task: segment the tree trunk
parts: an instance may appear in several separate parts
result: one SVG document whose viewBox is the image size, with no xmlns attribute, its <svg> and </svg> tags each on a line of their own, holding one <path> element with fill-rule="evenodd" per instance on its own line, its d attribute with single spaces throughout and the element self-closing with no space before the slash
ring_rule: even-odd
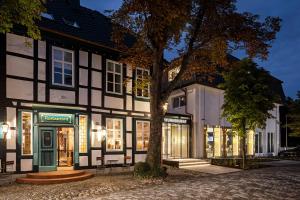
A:
<svg viewBox="0 0 300 200">
<path fill-rule="evenodd" d="M 245 169 L 246 159 L 246 121 L 244 118 L 242 121 L 242 142 L 241 140 L 242 144 L 242 163 L 243 161 L 242 165 L 242 168 Z"/>
<path fill-rule="evenodd" d="M 150 166 L 152 170 L 160 169 L 161 165 L 161 159 L 162 127 L 162 123 L 164 115 L 164 112 L 163 108 L 164 102 L 162 102 L 161 93 L 162 74 L 161 65 L 162 57 L 162 53 L 156 53 L 155 60 L 153 64 L 153 69 L 151 77 L 150 104 L 151 122 L 150 135 L 149 144 L 146 161 Z"/>
</svg>

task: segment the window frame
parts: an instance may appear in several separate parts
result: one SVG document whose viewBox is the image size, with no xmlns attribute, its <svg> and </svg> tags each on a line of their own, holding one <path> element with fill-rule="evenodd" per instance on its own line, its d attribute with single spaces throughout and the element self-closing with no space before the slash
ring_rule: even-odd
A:
<svg viewBox="0 0 300 200">
<path fill-rule="evenodd" d="M 105 78 L 106 86 L 106 93 L 121 95 L 123 94 L 123 67 L 122 63 L 117 62 L 112 60 L 106 59 L 106 80 Z M 113 91 L 109 91 L 108 88 L 108 73 L 113 73 L 113 78 L 113 82 L 109 82 L 109 83 L 113 83 Z M 113 63 L 114 69 L 114 71 L 112 72 L 113 71 L 108 71 L 108 65 L 109 61 L 111 63 Z M 115 80 L 115 76 L 116 74 L 120 75 L 120 83 L 116 83 Z M 120 73 L 116 72 L 115 67 L 116 64 L 120 65 L 121 71 Z M 115 87 L 116 84 L 120 84 L 120 92 L 116 92 Z"/>
<path fill-rule="evenodd" d="M 185 95 L 181 95 L 179 96 L 173 97 L 172 100 L 172 108 L 174 109 L 178 109 L 186 106 L 186 99 Z M 178 106 L 179 107 L 175 107 L 174 104 L 175 99 L 179 99 Z M 181 105 L 181 98 L 184 98 L 184 103 L 185 101 L 184 105 Z"/>
<path fill-rule="evenodd" d="M 52 73 L 52 79 L 51 81 L 52 85 L 56 86 L 60 86 L 64 87 L 73 88 L 75 87 L 75 55 L 73 50 L 70 50 L 63 48 L 55 46 L 52 46 L 52 61 L 51 65 Z M 65 62 L 64 57 L 64 52 L 66 52 L 71 53 L 72 55 L 72 64 L 71 62 L 72 68 L 72 85 L 69 85 L 65 84 L 65 80 L 64 79 L 65 75 L 64 68 L 64 64 L 70 64 L 70 62 Z M 62 84 L 58 83 L 55 83 L 55 79 L 54 74 L 55 76 L 54 63 L 57 62 L 58 62 L 62 64 Z M 63 59 L 61 60 L 55 60 L 54 57 L 54 51 L 57 50 L 58 50 L 63 52 Z"/>
<path fill-rule="evenodd" d="M 148 69 L 137 67 L 135 71 L 135 80 L 137 83 L 138 79 L 137 71 L 140 70 L 142 71 L 142 82 L 144 79 L 144 74 L 145 70 L 148 74 L 149 76 L 150 74 L 150 70 Z M 138 96 L 137 88 L 135 88 L 135 94 L 136 92 L 135 96 L 138 98 L 150 99 L 150 83 L 148 83 L 148 96 L 144 96 L 144 89 L 140 89 L 142 90 L 142 96 Z"/>
<path fill-rule="evenodd" d="M 32 156 L 33 154 L 33 113 L 30 111 L 25 110 L 21 110 L 20 112 L 21 118 L 21 123 L 20 121 L 21 128 L 20 126 L 21 135 L 20 133 L 21 141 L 21 155 L 24 156 Z M 23 113 L 30 113 L 31 117 L 31 128 L 30 132 L 31 146 L 30 144 L 31 148 L 31 153 L 29 154 L 24 154 L 23 151 Z"/>
<path fill-rule="evenodd" d="M 124 150 L 124 120 L 120 118 L 108 117 L 105 120 L 106 131 L 105 148 L 106 152 L 123 152 Z M 115 132 L 116 130 L 120 130 L 121 134 L 120 132 L 121 139 L 120 137 L 121 144 L 121 148 L 119 149 L 109 149 L 108 146 L 108 131 L 111 130 L 113 131 L 113 138 L 114 142 L 116 141 L 115 138 Z M 107 126 L 107 122 L 108 120 L 112 120 L 113 122 L 113 129 L 108 129 Z M 120 129 L 115 129 L 115 120 L 121 121 L 120 122 Z"/>
<path fill-rule="evenodd" d="M 137 133 L 137 129 L 138 125 L 136 124 L 141 123 L 142 123 L 142 139 L 144 145 L 144 124 L 144 123 L 148 123 L 149 125 L 149 131 L 148 140 L 148 144 L 149 144 L 151 127 L 150 126 L 151 126 L 150 121 L 146 120 L 136 120 L 135 125 L 136 126 L 135 131 L 135 146 L 136 152 L 143 152 L 148 151 L 148 147 L 146 150 L 143 144 L 143 148 L 142 149 L 138 149 L 137 146 L 137 140 L 138 142 L 137 138 L 138 134 Z"/>
</svg>

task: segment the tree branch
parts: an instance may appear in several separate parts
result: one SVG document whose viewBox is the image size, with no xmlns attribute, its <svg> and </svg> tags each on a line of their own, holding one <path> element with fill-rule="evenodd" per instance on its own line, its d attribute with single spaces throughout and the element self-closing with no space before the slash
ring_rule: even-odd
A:
<svg viewBox="0 0 300 200">
<path fill-rule="evenodd" d="M 197 17 L 195 23 L 195 27 L 190 37 L 187 51 L 184 55 L 181 63 L 181 67 L 179 72 L 175 78 L 168 86 L 163 92 L 162 99 L 161 97 L 162 102 L 168 101 L 167 100 L 171 93 L 175 88 L 181 80 L 181 79 L 183 75 L 187 69 L 189 62 L 190 58 L 194 51 L 194 44 L 201 27 L 205 13 L 205 7 L 201 7 L 203 8 L 199 8 L 199 13 L 198 11 Z"/>
</svg>

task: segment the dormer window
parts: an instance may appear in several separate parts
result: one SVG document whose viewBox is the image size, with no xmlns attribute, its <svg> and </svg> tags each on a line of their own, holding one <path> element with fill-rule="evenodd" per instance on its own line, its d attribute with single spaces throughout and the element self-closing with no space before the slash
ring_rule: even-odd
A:
<svg viewBox="0 0 300 200">
<path fill-rule="evenodd" d="M 80 28 L 79 24 L 75 21 L 71 21 L 64 18 L 63 19 L 64 23 L 68 25 L 76 28 Z"/>
<path fill-rule="evenodd" d="M 42 17 L 50 20 L 54 20 L 54 19 L 53 15 L 45 12 L 42 12 L 41 15 Z"/>
</svg>

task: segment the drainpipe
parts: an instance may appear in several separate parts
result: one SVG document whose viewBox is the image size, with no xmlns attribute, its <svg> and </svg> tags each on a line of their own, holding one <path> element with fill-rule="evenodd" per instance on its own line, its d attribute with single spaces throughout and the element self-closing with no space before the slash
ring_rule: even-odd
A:
<svg viewBox="0 0 300 200">
<path fill-rule="evenodd" d="M 191 137 L 193 132 L 193 114 L 189 113 L 187 108 L 188 108 L 187 93 L 187 88 L 181 88 L 181 89 L 184 93 L 186 103 L 185 108 L 185 114 L 190 116 L 191 118 L 191 123 L 190 132 L 189 136 L 190 134 L 189 143 L 189 157 L 191 157 L 192 153 L 191 143 L 192 143 Z"/>
</svg>

